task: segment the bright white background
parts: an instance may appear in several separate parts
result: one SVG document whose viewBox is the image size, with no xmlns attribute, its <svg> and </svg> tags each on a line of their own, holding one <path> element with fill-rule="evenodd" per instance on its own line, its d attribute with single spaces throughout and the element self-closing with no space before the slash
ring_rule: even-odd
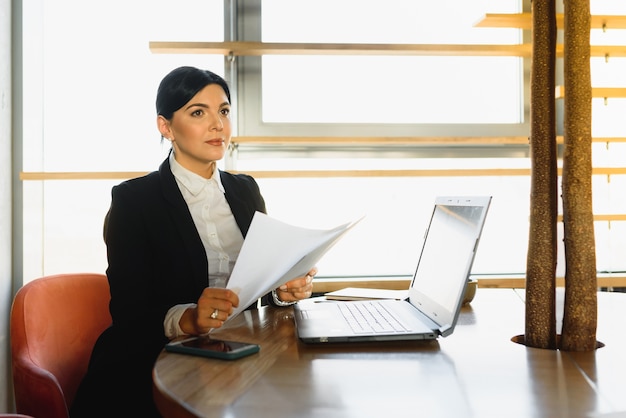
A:
<svg viewBox="0 0 626 418">
<path fill-rule="evenodd" d="M 149 52 L 148 41 L 223 41 L 223 1 L 213 0 L 84 2 L 79 0 L 33 1 L 23 4 L 25 34 L 24 171 L 148 171 L 156 169 L 167 151 L 155 127 L 154 99 L 159 80 L 178 65 L 196 65 L 224 74 L 223 57 L 206 55 L 160 55 Z M 336 123 L 417 124 L 424 123 L 493 125 L 523 122 L 522 62 L 517 58 L 337 57 L 271 57 L 263 57 L 263 95 L 259 98 L 265 123 Z M 493 194 L 494 198 L 474 267 L 474 274 L 521 274 L 525 271 L 528 224 L 529 179 L 524 177 L 464 178 L 417 178 L 258 179 L 271 216 L 302 226 L 327 228 L 366 214 L 366 219 L 326 256 L 320 265 L 320 276 L 411 275 L 423 233 L 436 194 Z M 263 0 L 263 39 L 269 42 L 493 43 L 493 29 L 477 29 L 470 27 L 485 13 L 518 12 L 518 1 L 357 1 L 309 1 Z M 46 274 L 74 271 L 105 271 L 107 253 L 102 240 L 102 221 L 110 201 L 110 188 L 119 181 L 24 181 L 24 281 Z M 418 158 L 411 156 L 370 156 L 366 158 L 282 156 L 256 154 L 249 159 L 243 151 L 238 170 L 391 168 L 530 167 L 528 158 Z M 626 227 L 623 222 L 597 223 L 596 238 L 599 271 L 622 271 L 626 269 Z M 594 101 L 594 136 L 626 136 L 625 100 L 613 99 L 606 104 L 600 99 Z M 594 208 L 596 213 L 626 213 L 624 176 L 594 179 Z M 624 86 L 625 59 L 593 60 L 592 65 L 594 86 Z M 596 144 L 593 157 L 595 166 L 625 166 L 626 152 L 622 144 Z M 626 43 L 623 31 L 593 32 L 593 43 Z M 626 10 L 608 9 L 618 2 L 594 1 L 592 12 L 626 14 Z M 519 43 L 519 30 L 501 30 L 496 38 L 501 43 Z M 443 14 L 449 25 L 441 25 Z"/>
</svg>

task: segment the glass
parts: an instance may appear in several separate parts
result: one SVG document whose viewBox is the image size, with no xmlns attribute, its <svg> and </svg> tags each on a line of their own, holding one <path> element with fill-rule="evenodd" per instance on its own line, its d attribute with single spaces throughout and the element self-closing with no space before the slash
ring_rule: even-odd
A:
<svg viewBox="0 0 626 418">
<path fill-rule="evenodd" d="M 177 1 L 175 8 L 169 1 L 126 1 L 86 2 L 78 0 L 61 0 L 29 5 L 25 11 L 25 46 L 24 81 L 26 86 L 36 86 L 25 91 L 25 114 L 30 120 L 25 124 L 24 147 L 24 171 L 138 171 L 155 169 L 169 147 L 161 145 L 156 123 L 155 99 L 158 83 L 167 72 L 180 65 L 195 65 L 224 74 L 223 56 L 152 54 L 148 42 L 158 40 L 223 41 L 223 2 L 192 0 Z"/>
<path fill-rule="evenodd" d="M 178 65 L 197 65 L 224 75 L 223 56 L 150 53 L 148 41 L 220 41 L 224 39 L 224 1 L 181 0 L 174 6 L 166 0 L 126 2 L 119 0 L 86 3 L 78 0 L 24 2 L 24 171 L 151 171 L 158 167 L 170 145 L 161 143 L 155 124 L 154 98 L 159 80 Z M 530 185 L 528 176 L 410 177 L 373 177 L 364 178 L 258 178 L 270 215 L 297 225 L 328 228 L 363 215 L 367 217 L 323 258 L 319 277 L 362 276 L 411 276 L 415 268 L 416 254 L 436 194 L 492 194 L 493 200 L 474 265 L 474 275 L 524 274 L 526 263 Z M 327 57 L 265 56 L 263 62 L 263 116 L 274 123 L 388 123 L 389 130 L 405 123 L 489 123 L 498 128 L 500 124 L 521 121 L 523 96 L 521 59 L 517 58 L 421 57 Z M 494 43 L 520 43 L 520 31 L 470 28 L 485 13 L 518 13 L 520 1 L 454 2 L 398 1 L 294 1 L 263 0 L 263 40 L 269 42 Z M 110 201 L 110 188 L 122 180 L 50 180 L 24 182 L 24 279 L 70 271 L 105 271 L 106 251 L 102 238 L 102 222 Z M 282 146 L 280 159 L 260 148 L 252 158 L 242 149 L 236 168 L 241 171 L 284 170 L 474 168 L 530 168 L 526 154 L 518 158 L 415 158 L 385 149 L 385 154 L 350 159 L 325 155 L 322 149 L 308 154 Z M 626 221 L 599 221 L 595 223 L 598 271 L 626 272 Z M 598 214 L 626 214 L 626 175 L 593 177 L 594 211 Z M 593 136 L 626 137 L 622 114 L 626 114 L 626 99 L 593 100 Z M 592 58 L 593 86 L 624 87 L 625 58 Z M 594 167 L 625 167 L 626 149 L 624 143 L 593 144 Z M 592 31 L 593 44 L 624 43 L 624 31 Z M 620 2 L 605 2 L 615 10 L 591 9 L 594 14 L 626 14 Z M 559 224 L 559 275 L 564 275 L 562 228 Z M 382 74 L 382 88 L 366 89 L 372 74 Z M 477 106 L 477 96 L 484 90 L 486 99 Z M 383 111 L 372 112 L 371 102 Z M 446 16 L 448 26 L 442 26 L 441 16 Z"/>
<path fill-rule="evenodd" d="M 357 56 L 272 56 L 262 58 L 262 118 L 264 123 L 337 123 L 422 124 L 453 123 L 482 124 L 523 122 L 523 66 L 521 57 L 447 57 L 429 56 L 409 57 Z M 475 24 L 488 12 L 518 12 L 520 7 L 519 0 L 488 2 L 447 1 L 443 3 L 421 0 L 391 0 L 387 1 L 333 0 L 311 1 L 263 0 L 262 36 L 263 42 L 449 44 L 516 44 L 521 42 L 521 31 L 516 29 L 475 28 Z"/>
<path fill-rule="evenodd" d="M 155 100 L 158 83 L 167 72 L 181 65 L 193 65 L 224 74 L 223 56 L 152 54 L 148 41 L 222 41 L 224 30 L 223 1 L 182 0 L 174 4 L 164 0 L 86 2 L 78 0 L 60 0 L 55 2 L 35 1 L 23 4 L 24 56 L 24 101 L 23 172 L 150 171 L 156 169 L 169 149 L 169 143 L 161 143 L 156 124 Z M 46 274 L 74 271 L 105 272 L 106 252 L 102 238 L 102 222 L 110 203 L 110 188 L 122 180 L 24 181 L 23 198 L 24 282 Z"/>
</svg>

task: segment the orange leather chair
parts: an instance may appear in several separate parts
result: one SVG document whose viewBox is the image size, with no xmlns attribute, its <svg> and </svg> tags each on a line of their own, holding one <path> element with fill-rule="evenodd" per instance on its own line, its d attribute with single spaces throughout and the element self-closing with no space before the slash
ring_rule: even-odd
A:
<svg viewBox="0 0 626 418">
<path fill-rule="evenodd" d="M 110 292 L 105 274 L 78 273 L 47 276 L 33 280 L 18 290 L 13 302 L 10 321 L 10 333 L 12 354 L 12 368 L 16 407 L 17 413 L 42 418 L 67 418 L 78 387 L 87 369 L 90 355 L 96 340 L 102 331 L 111 324 L 109 309 Z"/>
</svg>

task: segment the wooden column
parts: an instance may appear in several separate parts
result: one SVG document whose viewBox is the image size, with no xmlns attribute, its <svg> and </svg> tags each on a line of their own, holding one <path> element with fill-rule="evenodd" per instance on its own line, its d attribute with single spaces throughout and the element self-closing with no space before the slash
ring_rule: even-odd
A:
<svg viewBox="0 0 626 418">
<path fill-rule="evenodd" d="M 564 0 L 564 84 L 566 93 L 564 100 L 564 133 L 565 151 L 563 160 L 562 188 L 565 255 L 566 260 L 564 317 L 560 349 L 570 351 L 588 351 L 596 349 L 597 305 L 597 274 L 592 201 L 591 120 L 592 96 L 590 62 L 590 0 Z"/>
<path fill-rule="evenodd" d="M 557 177 L 555 87 L 556 39 L 557 32 L 555 0 L 533 0 L 532 5 L 532 42 L 531 85 L 531 165 L 530 225 L 526 273 L 526 293 L 525 344 L 532 347 L 556 349 L 556 320 L 555 305 L 557 246 L 557 235 L 556 230 L 558 210 L 557 197 Z"/>
</svg>

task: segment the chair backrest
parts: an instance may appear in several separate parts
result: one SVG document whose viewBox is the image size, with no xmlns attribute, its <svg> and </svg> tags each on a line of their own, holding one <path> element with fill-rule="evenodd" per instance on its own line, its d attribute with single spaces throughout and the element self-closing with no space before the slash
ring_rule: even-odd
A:
<svg viewBox="0 0 626 418">
<path fill-rule="evenodd" d="M 104 274 L 79 273 L 48 276 L 32 280 L 17 291 L 11 310 L 10 329 L 13 380 L 17 412 L 41 418 L 67 418 L 78 387 L 86 372 L 92 349 L 101 332 L 111 324 L 109 309 L 110 293 L 107 279 Z"/>
</svg>

